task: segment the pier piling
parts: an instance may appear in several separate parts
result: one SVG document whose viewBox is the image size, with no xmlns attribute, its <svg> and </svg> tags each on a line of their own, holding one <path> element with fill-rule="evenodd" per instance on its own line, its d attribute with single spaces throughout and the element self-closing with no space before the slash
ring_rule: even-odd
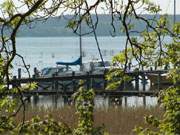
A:
<svg viewBox="0 0 180 135">
<path fill-rule="evenodd" d="M 18 79 L 21 79 L 21 68 L 18 68 Z"/>
</svg>

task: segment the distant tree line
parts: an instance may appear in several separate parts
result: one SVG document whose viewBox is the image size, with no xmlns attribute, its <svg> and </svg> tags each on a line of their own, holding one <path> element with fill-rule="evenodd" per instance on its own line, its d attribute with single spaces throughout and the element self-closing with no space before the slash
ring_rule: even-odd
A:
<svg viewBox="0 0 180 135">
<path fill-rule="evenodd" d="M 75 36 L 77 35 L 73 33 L 72 30 L 67 27 L 66 27 L 70 17 L 71 19 L 73 15 L 64 15 L 66 16 L 56 17 L 50 17 L 48 20 L 44 21 L 35 21 L 27 25 L 21 27 L 18 32 L 17 36 L 20 37 L 54 37 L 71 36 Z M 112 28 L 110 23 L 111 21 L 111 15 L 100 14 L 98 15 L 99 21 L 97 27 L 96 32 L 98 36 L 111 36 L 112 32 Z M 136 24 L 135 25 L 135 30 L 139 30 L 141 31 L 146 28 L 146 23 L 137 21 L 138 20 L 132 19 L 132 23 Z M 116 29 L 117 30 L 115 35 L 118 36 L 125 36 L 125 33 L 120 30 L 119 28 L 123 26 L 116 19 L 114 25 Z M 82 31 L 87 31 L 90 29 L 86 24 L 82 24 Z M 174 24 L 173 23 L 173 15 L 168 15 L 167 19 L 171 22 L 170 25 Z M 141 15 L 145 18 L 149 18 L 149 19 L 154 17 L 154 15 Z M 180 21 L 180 15 L 177 15 L 177 22 Z M 132 33 L 132 35 L 138 36 L 140 34 L 136 33 Z M 92 15 L 92 18 L 95 22 L 95 15 Z M 92 32 L 91 34 L 87 35 L 88 36 L 93 36 Z M 160 18 L 160 15 L 156 15 L 159 16 Z M 168 26 L 171 27 L 173 26 Z"/>
</svg>

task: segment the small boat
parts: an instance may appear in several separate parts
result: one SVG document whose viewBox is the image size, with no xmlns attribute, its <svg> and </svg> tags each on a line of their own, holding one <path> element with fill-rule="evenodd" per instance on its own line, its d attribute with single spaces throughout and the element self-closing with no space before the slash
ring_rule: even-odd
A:
<svg viewBox="0 0 180 135">
<path fill-rule="evenodd" d="M 41 73 L 39 77 L 44 78 L 50 78 L 54 76 L 56 77 L 59 76 L 71 76 L 73 71 L 71 67 L 67 66 L 69 67 L 65 66 L 58 66 L 54 67 L 46 67 L 41 70 Z M 39 82 L 38 85 L 38 91 L 51 90 L 52 90 L 53 84 L 52 86 L 52 82 L 48 82 L 49 81 L 45 82 Z M 60 81 L 58 82 L 59 86 L 60 87 L 67 87 L 67 89 L 71 89 L 70 85 L 68 84 L 71 84 L 71 81 Z M 64 88 L 60 88 L 62 89 Z"/>
<path fill-rule="evenodd" d="M 85 63 L 83 63 L 83 71 L 86 72 L 90 72 L 96 74 L 94 73 L 99 74 L 104 73 L 104 71 L 110 69 L 111 67 L 111 62 L 109 61 L 104 61 L 104 64 L 102 61 L 96 60 L 92 60 L 92 61 Z"/>
<path fill-rule="evenodd" d="M 46 67 L 41 70 L 41 71 L 40 77 L 45 77 L 60 76 L 62 74 L 72 72 L 72 71 L 71 67 L 68 67 L 68 68 L 65 66 L 59 66 L 55 67 Z"/>
</svg>

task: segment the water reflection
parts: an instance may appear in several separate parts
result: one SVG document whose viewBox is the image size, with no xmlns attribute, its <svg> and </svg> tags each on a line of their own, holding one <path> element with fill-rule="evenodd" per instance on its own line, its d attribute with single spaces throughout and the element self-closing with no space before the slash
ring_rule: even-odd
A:
<svg viewBox="0 0 180 135">
<path fill-rule="evenodd" d="M 100 107 L 107 108 L 110 106 L 114 106 L 131 107 L 150 106 L 155 106 L 158 104 L 157 97 L 146 96 L 142 97 L 132 96 L 131 97 L 123 96 L 123 97 L 118 95 L 116 96 L 98 95 L 96 95 L 94 101 L 96 109 L 97 108 L 102 108 Z M 42 96 L 38 95 L 40 96 L 32 96 L 29 103 L 30 103 L 32 107 L 36 107 L 36 106 L 40 107 L 44 106 L 43 107 L 47 108 L 52 107 L 59 108 L 63 107 L 68 104 L 71 105 L 73 104 L 73 100 L 71 96 L 53 95 L 46 96 Z M 145 88 L 144 89 L 141 81 L 139 81 L 139 91 L 147 91 L 156 90 L 157 88 L 157 86 L 151 86 L 149 80 L 147 80 L 147 82 L 145 86 Z M 128 90 L 132 91 L 136 91 L 135 87 L 135 81 L 131 81 L 133 82 L 126 84 L 128 85 L 124 87 L 124 85 L 122 86 L 125 91 L 129 91 Z M 164 87 L 166 86 L 162 86 L 162 88 Z"/>
<path fill-rule="evenodd" d="M 119 97 L 101 96 L 96 96 L 94 100 L 95 106 L 95 108 L 107 108 L 110 106 L 114 106 L 131 107 L 149 106 L 156 106 L 157 104 L 157 97 L 152 97 L 148 96 L 144 97 L 138 97 L 134 96 L 130 97 Z M 72 97 L 59 96 L 53 95 L 54 96 L 50 95 L 52 96 L 35 96 L 31 97 L 29 104 L 31 104 L 32 107 L 43 107 L 48 108 L 50 107 L 61 108 L 68 104 L 68 105 L 72 105 L 73 103 Z"/>
</svg>

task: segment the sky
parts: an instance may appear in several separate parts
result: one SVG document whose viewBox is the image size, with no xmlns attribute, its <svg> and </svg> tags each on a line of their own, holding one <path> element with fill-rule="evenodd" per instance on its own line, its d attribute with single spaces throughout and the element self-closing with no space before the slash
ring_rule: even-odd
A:
<svg viewBox="0 0 180 135">
<path fill-rule="evenodd" d="M 154 2 L 159 5 L 160 5 L 161 9 L 162 9 L 161 14 L 166 14 L 164 13 L 170 14 L 174 14 L 174 3 L 173 5 L 174 1 L 175 0 L 149 0 L 153 2 Z M 176 14 L 180 14 L 180 0 L 176 0 Z M 96 1 L 94 0 L 87 0 L 91 3 L 94 3 Z M 13 0 L 14 3 L 18 3 L 15 1 L 20 1 L 18 0 Z M 1 3 L 6 0 L 0 0 L 0 4 Z M 101 12 L 101 10 L 98 11 Z"/>
<path fill-rule="evenodd" d="M 152 1 L 159 5 L 160 5 L 160 6 L 162 10 L 163 15 L 164 13 L 173 14 L 174 14 L 174 0 L 150 0 Z M 180 14 L 180 0 L 176 0 L 176 14 Z"/>
<path fill-rule="evenodd" d="M 160 6 L 162 10 L 160 13 L 161 14 L 167 14 L 165 13 L 170 14 L 174 14 L 174 0 L 148 0 L 154 2 L 155 4 L 160 5 Z M 175 0 L 176 2 L 176 14 L 180 14 L 180 0 Z M 90 3 L 92 3 L 96 0 L 88 0 L 92 2 Z M 123 0 L 126 1 L 128 0 Z"/>
</svg>

